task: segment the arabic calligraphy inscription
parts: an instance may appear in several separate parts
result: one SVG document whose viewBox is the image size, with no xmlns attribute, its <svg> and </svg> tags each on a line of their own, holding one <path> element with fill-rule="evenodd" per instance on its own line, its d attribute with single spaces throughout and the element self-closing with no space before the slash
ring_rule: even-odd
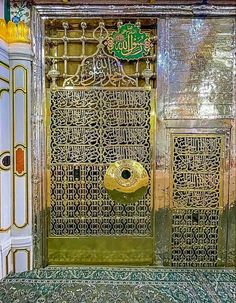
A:
<svg viewBox="0 0 236 303">
<path fill-rule="evenodd" d="M 120 26 L 119 27 L 117 32 L 112 32 L 110 36 L 108 37 L 107 41 L 107 45 L 109 52 L 115 54 L 113 55 L 120 59 L 131 60 L 137 60 L 148 54 L 152 45 L 148 33 L 141 33 L 140 27 L 135 24 L 127 23 Z"/>
</svg>

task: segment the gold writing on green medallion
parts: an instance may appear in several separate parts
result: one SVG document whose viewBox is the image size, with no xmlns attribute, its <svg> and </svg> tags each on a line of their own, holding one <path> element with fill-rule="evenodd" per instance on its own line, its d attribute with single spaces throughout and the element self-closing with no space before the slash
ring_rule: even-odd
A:
<svg viewBox="0 0 236 303">
<path fill-rule="evenodd" d="M 109 52 L 114 54 L 114 56 L 120 59 L 127 60 L 137 60 L 141 58 L 149 53 L 152 46 L 152 44 L 148 34 L 141 31 L 139 21 L 135 24 L 128 23 L 119 25 L 117 32 L 112 32 L 108 38 L 106 43 L 108 48 Z"/>
<path fill-rule="evenodd" d="M 111 164 L 108 168 L 104 177 L 104 185 L 110 197 L 115 201 L 121 203 L 132 203 L 137 201 L 141 199 L 144 195 L 146 191 L 148 186 L 149 178 L 148 174 L 146 170 L 139 162 L 132 160 L 123 160 L 117 161 Z"/>
</svg>

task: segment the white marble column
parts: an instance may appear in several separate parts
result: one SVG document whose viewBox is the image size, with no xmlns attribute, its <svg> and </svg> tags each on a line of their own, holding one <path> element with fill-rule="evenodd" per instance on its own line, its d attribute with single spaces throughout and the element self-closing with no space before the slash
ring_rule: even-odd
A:
<svg viewBox="0 0 236 303">
<path fill-rule="evenodd" d="M 12 165 L 11 136 L 11 113 L 10 80 L 10 71 L 8 51 L 8 44 L 1 40 L 0 41 L 0 278 L 6 275 L 10 269 L 9 260 L 11 253 L 11 237 L 12 215 L 12 176 L 11 169 Z"/>
<path fill-rule="evenodd" d="M 11 271 L 19 272 L 31 269 L 32 265 L 32 217 L 30 175 L 31 168 L 30 155 L 30 128 L 29 124 L 31 108 L 31 74 L 32 56 L 30 44 L 24 43 L 12 43 L 8 45 L 4 41 L 0 40 L 0 133 L 0 226 L 0 278 L 3 277 Z"/>
<path fill-rule="evenodd" d="M 31 108 L 30 109 L 31 99 L 31 74 L 32 56 L 30 44 L 24 43 L 12 43 L 9 47 L 9 59 L 11 71 L 10 79 L 11 85 L 12 122 L 12 139 L 13 159 L 12 163 L 13 175 L 12 181 L 13 189 L 12 201 L 13 205 L 13 225 L 11 229 L 11 237 L 12 259 L 13 271 L 18 272 L 31 269 L 32 259 L 32 225 L 31 202 L 30 173 L 31 169 L 30 158 L 30 129 L 29 125 Z"/>
</svg>

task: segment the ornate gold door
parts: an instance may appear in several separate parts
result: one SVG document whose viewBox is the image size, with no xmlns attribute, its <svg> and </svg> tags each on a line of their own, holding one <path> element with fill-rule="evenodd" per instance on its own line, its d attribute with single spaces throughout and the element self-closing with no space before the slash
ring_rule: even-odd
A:
<svg viewBox="0 0 236 303">
<path fill-rule="evenodd" d="M 105 47 L 108 36 L 104 23 L 100 22 L 93 32 L 92 41 L 97 44 L 92 55 L 85 55 L 85 46 L 81 45 L 82 59 L 75 74 L 71 76 L 66 76 L 64 63 L 64 80 L 61 87 L 56 86 L 54 81 L 59 75 L 59 63 L 56 67 L 54 60 L 48 75 L 53 81 L 47 97 L 47 152 L 48 174 L 48 241 L 48 264 L 152 264 L 153 260 L 153 187 L 153 169 L 155 116 L 154 95 L 149 82 L 151 75 L 149 60 L 144 58 L 145 66 L 144 81 L 141 86 L 138 78 L 133 78 L 125 72 L 119 60 L 115 57 L 108 54 Z M 118 197 L 110 195 L 105 186 L 105 174 L 109 178 L 108 169 L 115 162 L 115 170 L 112 174 L 112 179 L 108 179 L 112 191 L 118 193 Z M 68 24 L 63 23 L 64 34 L 69 40 Z M 85 23 L 81 22 L 83 34 L 85 34 Z M 140 170 L 146 173 L 145 178 L 141 178 Z"/>
</svg>

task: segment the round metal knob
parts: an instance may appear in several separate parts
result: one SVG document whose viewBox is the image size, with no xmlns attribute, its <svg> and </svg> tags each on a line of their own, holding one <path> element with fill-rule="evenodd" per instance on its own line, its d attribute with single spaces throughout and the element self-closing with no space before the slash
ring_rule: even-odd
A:
<svg viewBox="0 0 236 303">
<path fill-rule="evenodd" d="M 108 168 L 104 177 L 104 186 L 107 190 L 108 194 L 114 201 L 127 204 L 129 203 L 133 203 L 141 199 L 144 195 L 146 191 L 148 186 L 149 178 L 148 174 L 145 168 L 138 162 L 133 160 L 128 159 L 124 160 L 117 161 L 111 164 Z"/>
</svg>

